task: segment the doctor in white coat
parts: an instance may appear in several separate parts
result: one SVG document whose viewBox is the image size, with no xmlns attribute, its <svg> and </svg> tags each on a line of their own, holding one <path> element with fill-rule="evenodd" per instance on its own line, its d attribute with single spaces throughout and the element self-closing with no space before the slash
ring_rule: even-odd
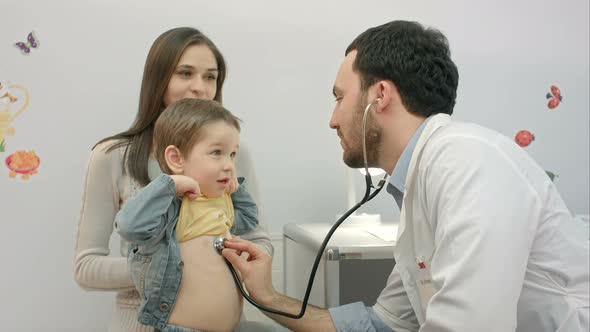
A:
<svg viewBox="0 0 590 332">
<path fill-rule="evenodd" d="M 589 331 L 589 244 L 587 236 L 573 219 L 555 186 L 539 165 L 520 147 L 497 132 L 472 124 L 451 121 L 458 82 L 458 71 L 451 59 L 447 40 L 441 33 L 414 22 L 395 21 L 367 30 L 356 38 L 348 48 L 334 84 L 336 103 L 330 125 L 340 136 L 344 162 L 351 167 L 363 167 L 361 119 L 366 105 L 373 104 L 367 126 L 367 158 L 370 166 L 383 168 L 391 176 L 387 189 L 401 209 L 399 232 L 394 254 L 396 263 L 385 287 L 375 304 L 353 303 L 327 310 L 309 305 L 303 318 L 296 320 L 274 315 L 269 316 L 294 331 L 403 331 L 441 332 L 508 331 L 528 332 L 559 331 Z M 246 240 L 234 239 L 226 243 L 227 248 L 249 252 L 250 260 L 245 260 L 226 248 L 222 254 L 239 270 L 252 297 L 263 305 L 283 311 L 298 313 L 302 304 L 273 290 L 271 280 L 271 258 Z"/>
</svg>

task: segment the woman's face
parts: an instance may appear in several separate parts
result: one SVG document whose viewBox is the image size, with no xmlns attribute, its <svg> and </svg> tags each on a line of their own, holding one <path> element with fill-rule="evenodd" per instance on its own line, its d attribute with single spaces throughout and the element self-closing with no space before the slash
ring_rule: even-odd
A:
<svg viewBox="0 0 590 332">
<path fill-rule="evenodd" d="M 195 98 L 207 100 L 213 100 L 217 91 L 217 85 L 218 69 L 217 62 L 213 53 L 206 45 L 193 45 L 186 48 L 181 57 L 168 84 L 163 100 L 165 107 L 178 100 L 185 98 Z"/>
</svg>

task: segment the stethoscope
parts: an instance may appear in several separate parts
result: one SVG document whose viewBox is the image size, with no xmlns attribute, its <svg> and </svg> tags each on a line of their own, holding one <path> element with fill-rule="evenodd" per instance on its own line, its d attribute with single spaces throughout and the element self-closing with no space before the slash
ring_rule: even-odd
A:
<svg viewBox="0 0 590 332">
<path fill-rule="evenodd" d="M 366 147 L 366 124 L 368 112 L 372 106 L 380 100 L 380 97 L 373 102 L 368 104 L 364 110 L 362 126 L 362 141 L 365 175 L 366 190 L 362 199 L 338 219 L 331 228 L 325 237 L 318 251 L 312 268 L 302 304 L 301 311 L 297 314 L 288 313 L 272 309 L 256 303 L 247 293 L 244 289 L 239 277 L 232 265 L 226 259 L 226 262 L 240 291 L 246 300 L 259 309 L 270 313 L 284 316 L 289 318 L 298 319 L 304 316 L 307 305 L 311 292 L 315 276 L 317 270 L 324 251 L 331 237 L 338 227 L 353 213 L 365 203 L 374 198 L 381 190 L 386 182 L 387 174 L 380 181 L 377 187 L 374 186 L 368 170 L 368 165 Z M 213 246 L 220 254 L 224 247 L 225 238 L 219 237 L 214 239 Z M 371 194 L 371 188 L 375 189 Z"/>
</svg>

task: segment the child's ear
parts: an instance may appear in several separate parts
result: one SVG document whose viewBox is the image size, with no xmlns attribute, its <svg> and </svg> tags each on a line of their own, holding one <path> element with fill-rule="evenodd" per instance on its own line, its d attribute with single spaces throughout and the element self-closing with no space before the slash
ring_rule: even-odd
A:
<svg viewBox="0 0 590 332">
<path fill-rule="evenodd" d="M 177 147 L 173 145 L 168 145 L 165 150 L 164 155 L 166 163 L 174 175 L 175 174 L 182 174 L 184 167 L 184 160 L 182 155 L 180 151 Z"/>
</svg>

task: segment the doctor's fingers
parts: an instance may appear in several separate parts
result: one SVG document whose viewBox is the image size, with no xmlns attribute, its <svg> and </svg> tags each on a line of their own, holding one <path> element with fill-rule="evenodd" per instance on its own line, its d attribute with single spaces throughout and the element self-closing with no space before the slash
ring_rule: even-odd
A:
<svg viewBox="0 0 590 332">
<path fill-rule="evenodd" d="M 240 275 L 240 279 L 243 279 L 242 274 L 246 273 L 247 275 L 248 265 L 252 264 L 245 259 L 239 255 L 239 253 L 232 249 L 231 249 L 226 248 L 222 250 L 222 254 L 238 272 Z"/>
<path fill-rule="evenodd" d="M 270 256 L 264 251 L 254 243 L 249 241 L 240 239 L 233 238 L 225 242 L 225 247 L 236 250 L 237 254 L 249 262 L 253 262 L 257 264 L 272 264 L 272 257 Z"/>
<path fill-rule="evenodd" d="M 224 245 L 226 248 L 233 249 L 239 252 L 245 252 L 249 254 L 248 261 L 255 260 L 269 255 L 260 249 L 257 245 L 252 242 L 237 237 L 233 237 L 224 242 Z"/>
</svg>

